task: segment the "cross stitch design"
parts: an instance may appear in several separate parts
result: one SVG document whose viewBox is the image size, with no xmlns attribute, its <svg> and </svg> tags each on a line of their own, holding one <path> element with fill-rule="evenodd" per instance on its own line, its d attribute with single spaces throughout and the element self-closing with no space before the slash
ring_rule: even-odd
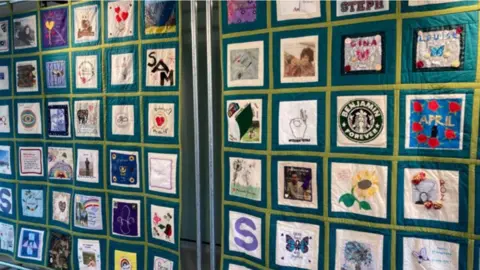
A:
<svg viewBox="0 0 480 270">
<path fill-rule="evenodd" d="M 290 83 L 297 82 L 301 83 L 306 82 L 318 82 L 318 36 L 304 36 L 306 37 L 290 38 L 285 38 L 280 40 L 280 74 L 282 83 Z"/>
<path fill-rule="evenodd" d="M 174 262 L 170 260 L 161 257 L 155 256 L 154 257 L 154 266 L 153 270 L 173 270 Z"/>
<path fill-rule="evenodd" d="M 4 20 L 0 21 L 0 52 L 8 52 L 10 49 L 10 36 L 9 38 L 10 32 L 10 25 L 8 20 Z"/>
<path fill-rule="evenodd" d="M 303 101 L 282 101 L 279 103 L 278 134 L 279 138 L 278 141 L 279 145 L 317 145 L 317 100 L 305 100 Z"/>
<path fill-rule="evenodd" d="M 282 21 L 300 19 L 308 19 L 317 18 L 321 17 L 320 10 L 320 1 L 302 0 L 296 0 L 294 1 L 280 1 L 276 2 L 277 21 Z"/>
<path fill-rule="evenodd" d="M 463 133 L 465 106 L 465 94 L 445 94 L 443 95 L 406 95 L 406 102 L 405 144 L 406 149 L 422 149 L 439 150 L 443 149 L 454 150 L 463 150 Z"/>
<path fill-rule="evenodd" d="M 84 239 L 78 239 L 77 245 L 78 263 L 80 270 L 101 270 L 101 256 L 100 241 L 96 240 Z"/>
<path fill-rule="evenodd" d="M 77 154 L 77 166 L 76 181 L 92 183 L 98 183 L 99 181 L 99 150 L 83 149 L 78 149 Z"/>
<path fill-rule="evenodd" d="M 9 252 L 13 253 L 14 251 L 15 236 L 14 229 L 13 225 L 1 222 L 0 223 L 0 250 Z"/>
<path fill-rule="evenodd" d="M 46 73 L 45 71 L 46 79 L 46 84 L 47 88 L 55 89 L 62 88 L 66 88 L 67 86 L 67 76 L 68 76 L 66 68 L 67 64 L 66 61 L 62 60 L 54 60 L 52 61 L 47 61 L 45 66 L 46 68 Z"/>
<path fill-rule="evenodd" d="M 65 180 L 70 181 L 73 179 L 73 152 L 72 148 L 48 147 L 48 175 L 49 179 L 61 180 Z"/>
<path fill-rule="evenodd" d="M 84 100 L 80 101 L 75 101 L 74 105 L 75 115 L 75 131 L 77 137 L 100 137 L 100 100 Z"/>
<path fill-rule="evenodd" d="M 42 29 L 42 44 L 43 48 L 55 48 L 59 47 L 68 46 L 68 20 L 68 8 L 61 8 L 59 9 L 54 9 L 43 12 L 41 21 Z"/>
<path fill-rule="evenodd" d="M 21 189 L 21 194 L 22 214 L 27 217 L 42 218 L 44 215 L 44 190 L 25 189 Z"/>
<path fill-rule="evenodd" d="M 75 194 L 74 218 L 74 223 L 75 227 L 92 230 L 103 230 L 102 213 L 102 202 L 100 197 L 96 196 L 92 196 L 79 194 Z"/>
<path fill-rule="evenodd" d="M 135 15 L 133 11 L 133 1 L 116 1 L 112 2 L 109 2 L 107 6 L 108 12 L 107 11 L 108 20 L 107 18 L 108 34 L 108 38 L 115 38 L 133 36 L 134 32 L 134 19 Z"/>
<path fill-rule="evenodd" d="M 168 154 L 148 152 L 148 170 L 149 190 L 159 192 L 170 194 L 176 194 L 176 188 L 177 162 L 178 156 L 175 154 Z"/>
<path fill-rule="evenodd" d="M 125 53 L 121 54 L 111 54 L 111 73 L 110 78 L 111 76 L 111 82 L 110 80 L 111 85 L 126 85 L 133 84 L 134 80 L 133 72 L 134 68 L 133 64 L 134 58 L 133 53 Z"/>
<path fill-rule="evenodd" d="M 11 158 L 10 146 L 0 145 L 0 174 L 9 175 L 13 174 L 12 173 L 11 163 L 10 156 Z"/>
<path fill-rule="evenodd" d="M 13 209 L 14 203 L 13 199 L 14 193 L 13 195 L 12 189 L 4 187 L 0 187 L 0 213 L 1 213 L 8 216 L 13 214 Z"/>
<path fill-rule="evenodd" d="M 37 230 L 26 228 L 21 228 L 19 241 L 18 245 L 17 256 L 24 259 L 38 261 L 42 261 L 43 257 L 44 240 L 43 239 L 45 231 L 41 230 Z"/>
<path fill-rule="evenodd" d="M 229 194 L 235 196 L 239 197 L 253 200 L 257 201 L 261 201 L 262 179 L 261 180 L 262 174 L 261 160 L 255 159 L 250 159 L 242 158 L 233 157 L 229 158 L 230 168 L 230 187 Z"/>
<path fill-rule="evenodd" d="M 151 87 L 172 86 L 176 86 L 176 75 L 175 71 L 176 67 L 176 48 L 166 48 L 164 49 L 149 49 L 146 51 L 147 61 L 145 69 L 146 71 L 146 86 Z"/>
<path fill-rule="evenodd" d="M 239 43 L 227 45 L 227 83 L 228 87 L 253 86 L 263 86 L 264 82 L 264 53 L 263 55 L 264 46 L 263 41 L 255 41 L 253 42 Z"/>
<path fill-rule="evenodd" d="M 352 0 L 341 0 L 336 2 L 336 16 L 338 17 L 349 16 L 358 14 L 373 13 L 378 12 L 385 11 L 389 10 L 389 0 L 380 0 L 364 2 L 360 2 Z"/>
<path fill-rule="evenodd" d="M 148 125 L 148 135 L 157 137 L 174 137 L 174 124 L 175 120 L 174 111 L 175 103 L 148 103 L 148 110 L 149 111 L 148 118 L 149 116 Z"/>
<path fill-rule="evenodd" d="M 83 89 L 98 88 L 97 71 L 98 66 L 98 62 L 97 55 L 77 55 L 76 58 L 76 65 L 75 69 L 76 79 L 76 88 Z"/>
<path fill-rule="evenodd" d="M 262 125 L 262 99 L 247 99 L 245 100 L 233 100 L 227 101 L 227 105 L 228 137 L 228 142 L 251 143 L 257 144 L 262 142 L 262 131 L 261 133 Z"/>
<path fill-rule="evenodd" d="M 39 92 L 38 83 L 38 69 L 36 60 L 32 60 L 30 61 L 19 61 L 15 63 L 16 69 L 16 91 L 20 93 L 25 92 Z"/>
<path fill-rule="evenodd" d="M 138 152 L 130 151 L 110 150 L 110 169 L 111 177 L 110 181 L 111 185 L 116 186 L 130 187 L 134 187 L 138 188 L 140 186 L 139 179 L 139 169 Z"/>
<path fill-rule="evenodd" d="M 42 134 L 42 122 L 40 113 L 41 113 L 40 107 L 40 103 L 34 102 L 36 103 L 17 103 L 18 120 L 17 125 L 19 134 Z"/>
<path fill-rule="evenodd" d="M 37 19 L 35 14 L 30 16 L 18 18 L 14 18 L 13 22 L 14 24 L 14 48 L 17 50 L 22 49 L 33 48 L 37 48 Z"/>
<path fill-rule="evenodd" d="M 74 37 L 74 43 L 78 44 L 90 42 L 97 41 L 99 37 L 99 13 L 97 5 L 86 5 L 88 6 L 73 7 L 73 11 L 74 21 L 73 25 Z"/>
<path fill-rule="evenodd" d="M 70 216 L 70 207 L 71 195 L 70 193 L 53 191 L 52 194 L 53 202 L 52 200 L 52 205 L 53 215 L 52 219 L 63 223 L 68 225 L 70 220 L 69 218 Z"/>
<path fill-rule="evenodd" d="M 50 249 L 48 252 L 48 267 L 61 270 L 65 269 L 66 270 L 70 269 L 70 258 L 72 251 L 72 241 L 71 236 L 62 233 L 51 231 L 50 234 Z"/>
<path fill-rule="evenodd" d="M 152 218 L 151 222 L 152 234 L 153 238 L 161 240 L 172 243 L 175 243 L 175 230 L 174 225 L 175 219 L 174 210 L 173 208 L 154 205 L 152 204 L 150 209 L 151 213 L 151 218 Z"/>
<path fill-rule="evenodd" d="M 228 14 L 227 15 L 229 25 L 234 24 L 241 24 L 255 22 L 257 19 L 257 5 L 256 0 L 247 1 L 243 0 L 228 0 L 227 3 Z"/>
<path fill-rule="evenodd" d="M 113 206 L 112 217 L 112 231 L 114 235 L 128 237 L 133 237 L 133 238 L 141 236 L 140 225 L 141 220 L 140 217 L 141 210 L 140 207 L 140 200 L 126 200 L 113 198 L 112 201 Z"/>
<path fill-rule="evenodd" d="M 19 154 L 20 172 L 20 176 L 43 176 L 43 147 L 19 147 Z"/>
<path fill-rule="evenodd" d="M 145 28 L 144 32 L 146 35 L 163 34 L 161 33 L 175 32 L 176 28 L 176 23 L 177 19 L 176 17 L 177 1 L 165 0 L 167 1 L 151 0 L 145 0 L 144 4 L 145 6 Z"/>
<path fill-rule="evenodd" d="M 382 33 L 370 36 L 350 37 L 342 37 L 343 41 L 342 45 L 343 47 L 343 72 L 340 74 L 354 74 L 377 73 L 384 72 L 384 34 Z"/>
<path fill-rule="evenodd" d="M 47 132 L 50 137 L 70 137 L 70 122 L 69 105 L 68 100 L 64 102 L 49 102 L 47 106 Z"/>
<path fill-rule="evenodd" d="M 403 237 L 403 269 L 412 269 L 416 270 L 431 269 L 460 269 L 460 260 L 462 260 L 459 255 L 460 251 L 460 245 L 457 243 L 423 238 L 407 237 Z"/>
<path fill-rule="evenodd" d="M 115 250 L 114 253 L 115 265 L 114 270 L 127 270 L 125 269 L 132 270 L 137 270 L 137 254 L 133 252 L 128 252 L 120 250 Z"/>
<path fill-rule="evenodd" d="M 10 86 L 10 69 L 9 65 L 0 65 L 0 91 L 3 91 L 11 89 Z M 1 28 L 1 24 L 0 26 Z"/>
</svg>

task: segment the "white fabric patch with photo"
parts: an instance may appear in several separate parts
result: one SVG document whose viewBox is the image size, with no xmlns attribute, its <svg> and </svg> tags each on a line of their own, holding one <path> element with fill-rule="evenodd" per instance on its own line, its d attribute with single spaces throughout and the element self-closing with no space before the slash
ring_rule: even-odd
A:
<svg viewBox="0 0 480 270">
<path fill-rule="evenodd" d="M 73 7 L 74 25 L 72 26 L 74 31 L 74 44 L 97 41 L 99 38 L 99 11 L 97 5 L 86 5 L 88 6 L 77 7 Z"/>
<path fill-rule="evenodd" d="M 315 36 L 310 36 L 291 38 L 284 38 L 280 40 L 280 79 L 281 83 L 292 83 L 313 82 L 317 82 L 319 70 L 318 69 L 318 36 L 314 35 Z"/>
<path fill-rule="evenodd" d="M 381 218 L 387 218 L 387 206 L 388 200 L 387 196 L 388 186 L 388 166 L 349 163 L 331 162 L 331 202 L 332 212 L 345 212 Z"/>
<path fill-rule="evenodd" d="M 167 48 L 163 49 L 148 49 L 146 53 L 147 57 L 147 61 L 145 65 L 146 86 L 151 87 L 172 86 L 176 85 L 176 52 L 176 48 Z"/>
<path fill-rule="evenodd" d="M 3 20 L 1 21 L 0 22 L 0 52 L 8 52 L 10 48 L 10 25 L 9 20 Z"/>
<path fill-rule="evenodd" d="M 100 100 L 83 100 L 79 101 L 75 101 L 74 106 L 75 131 L 77 137 L 100 137 L 100 110 L 103 108 L 100 108 Z"/>
<path fill-rule="evenodd" d="M 308 19 L 317 18 L 321 17 L 321 12 L 320 14 L 321 8 L 320 1 L 314 0 L 288 0 L 286 1 L 277 1 L 276 4 L 277 17 L 277 21 L 282 21 L 300 19 Z"/>
<path fill-rule="evenodd" d="M 175 103 L 148 103 L 148 136 L 169 137 L 174 137 L 174 130 L 175 118 L 174 111 Z"/>
<path fill-rule="evenodd" d="M 154 205 L 152 204 L 150 209 L 151 213 L 151 221 L 150 219 L 151 224 L 152 234 L 153 238 L 168 242 L 174 244 L 176 235 L 174 223 L 175 223 L 175 219 L 174 208 Z"/>
<path fill-rule="evenodd" d="M 98 88 L 97 72 L 102 72 L 98 70 L 98 62 L 97 55 L 77 55 L 75 61 L 76 65 L 75 67 L 76 73 L 75 71 L 76 77 L 76 88 L 82 89 L 87 88 Z"/>
<path fill-rule="evenodd" d="M 277 265 L 305 269 L 318 269 L 318 252 L 320 241 L 320 229 L 319 225 L 296 222 L 277 221 L 276 226 L 276 252 L 275 262 Z"/>
<path fill-rule="evenodd" d="M 73 178 L 73 152 L 72 148 L 54 147 L 48 147 L 48 175 L 49 179 L 64 180 L 71 181 Z"/>
<path fill-rule="evenodd" d="M 462 1 L 460 0 L 408 0 L 408 6 L 419 6 L 437 4 L 448 3 L 452 3 Z"/>
<path fill-rule="evenodd" d="M 406 168 L 404 171 L 404 218 L 409 219 L 413 219 L 430 220 L 457 223 L 459 222 L 459 206 L 460 208 L 459 182 L 460 172 L 451 170 L 439 170 L 416 168 Z"/>
<path fill-rule="evenodd" d="M 43 151 L 42 147 L 19 147 L 19 156 L 20 172 L 20 176 L 43 176 Z"/>
<path fill-rule="evenodd" d="M 278 188 L 278 204 L 283 205 L 296 207 L 318 209 L 317 174 L 317 164 L 309 162 L 279 161 L 277 170 Z"/>
<path fill-rule="evenodd" d="M 229 211 L 229 221 L 228 244 L 228 249 L 231 251 L 239 252 L 262 260 L 262 219 L 254 216 L 234 211 Z"/>
<path fill-rule="evenodd" d="M 91 183 L 99 183 L 99 151 L 90 149 L 78 149 L 77 154 L 77 160 L 76 181 Z"/>
<path fill-rule="evenodd" d="M 176 194 L 177 157 L 179 157 L 175 154 L 168 154 L 156 153 L 148 152 L 148 168 L 149 190 L 154 191 L 171 194 Z"/>
<path fill-rule="evenodd" d="M 37 102 L 33 103 L 17 103 L 17 128 L 19 134 L 42 134 L 42 121 L 41 116 L 40 103 Z"/>
<path fill-rule="evenodd" d="M 31 92 L 38 92 L 39 90 L 38 83 L 40 79 L 39 76 L 39 71 L 36 60 L 32 60 L 30 61 L 22 61 L 16 62 L 15 69 L 16 67 L 16 91 L 20 93 Z"/>
<path fill-rule="evenodd" d="M 382 49 L 382 42 L 384 42 L 381 35 L 377 34 L 372 36 L 354 37 L 346 37 L 344 40 L 344 69 L 345 73 L 360 71 L 372 71 L 377 72 L 383 70 L 382 61 L 383 52 Z"/>
<path fill-rule="evenodd" d="M 228 44 L 227 47 L 227 87 L 236 87 L 263 86 L 264 82 L 264 41 L 253 41 L 251 42 Z"/>
<path fill-rule="evenodd" d="M 403 269 L 416 270 L 448 270 L 459 269 L 459 255 L 460 245 L 457 243 L 430 239 L 426 239 L 410 237 L 405 237 L 403 240 Z"/>
<path fill-rule="evenodd" d="M 10 133 L 10 118 L 9 116 L 10 112 L 9 105 L 1 105 L 0 108 L 0 133 Z"/>
<path fill-rule="evenodd" d="M 279 103 L 279 132 L 279 145 L 317 145 L 317 100 L 305 100 L 303 101 L 283 101 Z"/>
<path fill-rule="evenodd" d="M 262 167 L 261 160 L 257 159 L 250 159 L 235 157 L 229 157 L 230 175 L 230 187 L 229 194 L 233 196 L 249 199 L 257 201 L 261 201 L 262 197 L 261 195 L 262 187 Z"/>
<path fill-rule="evenodd" d="M 165 258 L 154 256 L 154 266 L 153 270 L 173 270 L 174 264 L 174 262 Z"/>
<path fill-rule="evenodd" d="M 348 0 L 340 0 L 336 2 L 336 16 L 339 17 L 354 15 L 361 14 L 373 13 L 378 12 L 385 11 L 389 10 L 389 0 L 364 1 Z"/>
<path fill-rule="evenodd" d="M 384 235 L 371 233 L 349 230 L 337 229 L 336 232 L 335 270 L 383 270 L 383 257 Z"/>
<path fill-rule="evenodd" d="M 417 30 L 416 63 L 417 69 L 444 68 L 458 68 L 462 63 L 461 55 L 463 50 L 462 43 L 463 28 L 459 26 L 460 27 L 455 27 L 429 31 Z"/>
<path fill-rule="evenodd" d="M 122 0 L 120 1 L 108 2 L 107 8 L 108 38 L 117 38 L 133 36 L 134 34 L 134 22 L 135 16 L 133 6 L 133 1 L 128 1 Z"/>
<path fill-rule="evenodd" d="M 231 100 L 227 101 L 227 110 L 228 140 L 229 142 L 250 143 L 258 144 L 262 142 L 262 99 L 245 99 L 241 100 Z"/>
<path fill-rule="evenodd" d="M 134 105 L 112 105 L 112 135 L 125 135 L 134 136 L 134 126 L 135 122 L 134 109 Z"/>
<path fill-rule="evenodd" d="M 14 47 L 16 50 L 21 49 L 36 48 L 38 44 L 37 43 L 37 38 L 38 34 L 37 27 L 37 19 L 36 15 L 32 15 L 27 17 L 15 18 L 13 19 L 14 37 Z"/>
<path fill-rule="evenodd" d="M 52 219 L 66 224 L 69 224 L 70 211 L 70 206 L 71 194 L 69 193 L 53 191 L 52 194 L 53 201 L 52 204 L 53 211 L 53 215 Z"/>
<path fill-rule="evenodd" d="M 6 90 L 10 89 L 10 79 L 9 66 L 0 66 L 0 90 Z"/>
<path fill-rule="evenodd" d="M 387 148 L 387 95 L 373 95 L 371 96 L 337 96 L 337 139 L 336 143 L 338 147 L 356 147 L 383 148 Z"/>
<path fill-rule="evenodd" d="M 126 85 L 133 84 L 134 80 L 133 75 L 133 60 L 134 58 L 133 53 L 125 53 L 121 54 L 111 54 L 111 69 L 110 73 L 111 79 L 111 85 Z"/>
<path fill-rule="evenodd" d="M 78 262 L 79 270 L 101 270 L 101 254 L 100 241 L 98 240 L 82 239 L 78 239 L 77 246 Z"/>
</svg>

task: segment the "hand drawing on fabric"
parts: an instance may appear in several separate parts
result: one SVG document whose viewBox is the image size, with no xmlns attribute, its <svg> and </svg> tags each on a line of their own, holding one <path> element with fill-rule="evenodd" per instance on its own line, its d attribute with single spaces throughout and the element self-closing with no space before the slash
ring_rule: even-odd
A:
<svg viewBox="0 0 480 270">
<path fill-rule="evenodd" d="M 171 103 L 149 103 L 148 107 L 149 109 L 149 130 L 148 135 L 152 136 L 173 137 L 174 135 L 174 108 L 175 104 Z"/>
<path fill-rule="evenodd" d="M 66 82 L 66 62 L 63 60 L 57 60 L 55 61 L 50 61 L 46 63 L 46 74 L 47 78 L 46 79 L 46 83 L 48 88 L 63 88 L 67 87 Z"/>
<path fill-rule="evenodd" d="M 140 228 L 140 215 L 141 211 L 140 206 L 140 201 L 114 199 L 112 201 L 113 205 L 112 218 L 112 230 L 114 235 L 118 235 L 128 237 L 140 237 L 141 233 Z"/>
<path fill-rule="evenodd" d="M 234 101 L 229 101 L 227 105 L 228 125 L 228 129 L 229 133 L 228 137 L 229 141 L 245 143 L 261 143 L 261 105 L 262 107 L 261 100 L 236 100 Z"/>
<path fill-rule="evenodd" d="M 432 208 L 437 210 L 442 208 L 444 199 L 447 192 L 446 181 L 442 179 L 439 180 L 440 188 L 437 187 L 437 179 L 426 179 L 426 172 L 419 172 L 412 180 L 412 194 L 415 204 L 423 205 L 428 209 Z M 440 199 L 439 197 L 437 191 L 438 189 L 440 192 Z"/>
<path fill-rule="evenodd" d="M 113 2 L 108 3 L 108 28 L 109 32 L 108 33 L 109 37 L 124 37 L 133 35 L 133 1 L 129 2 L 121 1 Z"/>
<path fill-rule="evenodd" d="M 86 6 L 74 8 L 74 17 L 75 21 L 74 23 L 75 43 L 94 41 L 98 39 L 98 5 L 89 5 L 91 6 Z"/>
<path fill-rule="evenodd" d="M 303 237 L 303 239 L 302 240 L 300 236 L 298 236 L 302 234 L 294 234 L 293 237 L 287 234 L 285 234 L 287 245 L 286 244 L 286 249 L 287 251 L 299 254 L 299 252 L 306 253 L 309 251 L 308 245 L 309 241 L 313 237 Z"/>
<path fill-rule="evenodd" d="M 15 49 L 20 49 L 33 48 L 37 47 L 37 28 L 36 15 L 32 15 L 27 17 L 19 18 L 14 19 L 14 45 Z"/>
<path fill-rule="evenodd" d="M 449 3 L 461 1 L 462 0 L 408 0 L 408 6 L 417 6 L 441 4 L 442 3 Z"/>
<path fill-rule="evenodd" d="M 361 210 L 372 210 L 371 204 L 365 200 L 361 201 L 359 200 L 362 199 L 369 198 L 375 195 L 379 190 L 379 180 L 377 175 L 375 171 L 362 170 L 356 173 L 356 174 L 352 179 L 352 188 L 350 193 L 345 193 L 339 198 L 339 202 L 343 203 L 346 207 L 352 207 L 357 201 Z"/>
<path fill-rule="evenodd" d="M 305 135 L 307 131 L 307 122 L 308 116 L 306 110 L 302 109 L 300 109 L 300 117 L 294 118 L 290 120 L 290 127 L 293 137 L 294 135 L 295 141 L 310 141 L 310 139 L 305 139 Z"/>
<path fill-rule="evenodd" d="M 144 0 L 145 10 L 145 28 L 144 33 L 147 35 L 160 34 L 170 32 L 174 32 L 176 29 L 176 15 L 177 1 L 165 0 L 167 1 L 148 0 Z"/>
<path fill-rule="evenodd" d="M 118 249 L 114 251 L 114 269 L 117 270 L 136 270 L 137 268 L 137 253 L 132 252 L 128 252 L 120 250 L 118 250 Z"/>
<path fill-rule="evenodd" d="M 85 137 L 100 137 L 100 100 L 91 100 L 89 101 L 75 101 L 75 126 L 76 136 Z"/>
<path fill-rule="evenodd" d="M 418 264 L 420 264 L 422 263 L 430 260 L 427 254 L 427 251 L 425 247 L 419 250 L 419 252 L 415 251 L 412 251 L 412 255 L 418 260 Z"/>
<path fill-rule="evenodd" d="M 62 233 L 54 232 L 50 232 L 50 249 L 48 253 L 49 254 L 48 263 L 48 267 L 61 270 L 65 269 L 66 270 L 70 269 L 70 258 L 72 251 L 71 236 Z"/>
<path fill-rule="evenodd" d="M 374 270 L 373 257 L 371 247 L 367 244 L 356 241 L 347 241 L 344 248 L 343 253 L 343 259 L 344 257 L 343 264 L 340 270 Z"/>
<path fill-rule="evenodd" d="M 231 173 L 230 182 L 230 195 L 233 195 L 254 200 L 259 201 L 261 200 L 261 161 L 254 159 L 230 158 Z"/>
<path fill-rule="evenodd" d="M 176 85 L 175 78 L 176 59 L 176 55 L 175 48 L 168 48 L 164 49 L 150 49 L 146 51 L 148 59 L 147 63 L 146 82 L 146 86 L 172 86 Z"/>
<path fill-rule="evenodd" d="M 110 83 L 113 85 L 124 85 L 133 84 L 134 79 L 133 72 L 133 62 L 134 58 L 133 53 L 125 53 L 121 54 L 112 54 L 111 59 L 111 65 L 112 67 L 110 73 L 111 74 Z"/>
<path fill-rule="evenodd" d="M 277 20 L 280 21 L 290 20 L 297 19 L 307 19 L 316 18 L 320 17 L 320 1 L 304 0 L 297 0 L 293 1 L 276 1 L 277 9 Z"/>
<path fill-rule="evenodd" d="M 371 72 L 383 72 L 384 69 L 383 64 L 383 43 L 382 33 L 373 36 L 351 37 L 344 37 L 343 48 L 344 46 L 343 53 L 344 57 L 343 62 L 344 65 L 342 74 L 349 74 Z"/>
<path fill-rule="evenodd" d="M 227 13 L 228 20 L 228 24 L 239 24 L 255 22 L 257 18 L 257 5 L 256 0 L 228 0 L 227 3 L 228 15 Z"/>
<path fill-rule="evenodd" d="M 97 88 L 97 76 L 96 72 L 97 64 L 97 55 L 92 55 L 90 56 L 77 56 L 76 61 L 77 81 L 76 83 L 78 88 Z"/>
<path fill-rule="evenodd" d="M 52 207 L 53 215 L 52 219 L 66 224 L 69 224 L 70 220 L 70 204 L 71 194 L 69 193 L 53 191 L 52 194 L 52 200 L 53 198 Z"/>
<path fill-rule="evenodd" d="M 10 42 L 9 33 L 10 35 L 9 26 L 9 21 L 7 20 L 3 20 L 5 21 L 0 21 L 0 52 L 8 52 L 10 48 Z"/>
</svg>

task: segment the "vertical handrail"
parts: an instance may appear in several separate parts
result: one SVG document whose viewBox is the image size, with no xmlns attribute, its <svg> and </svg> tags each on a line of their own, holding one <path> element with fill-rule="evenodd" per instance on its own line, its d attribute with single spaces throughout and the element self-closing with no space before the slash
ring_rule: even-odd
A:
<svg viewBox="0 0 480 270">
<path fill-rule="evenodd" d="M 213 90 L 212 55 L 212 41 L 211 34 L 212 30 L 211 23 L 211 15 L 213 3 L 212 0 L 206 0 L 206 36 L 207 58 L 207 84 L 208 106 L 208 139 L 209 179 L 209 207 L 210 239 L 210 269 L 215 270 L 215 224 L 214 193 L 214 129 L 213 122 L 214 124 L 213 115 Z"/>
<path fill-rule="evenodd" d="M 199 104 L 197 66 L 197 0 L 191 0 L 190 4 L 191 20 L 191 35 L 192 57 L 192 77 L 193 99 L 194 132 L 194 148 L 195 170 L 195 195 L 196 217 L 196 244 L 197 268 L 198 270 L 202 269 L 202 257 L 201 247 L 202 243 L 201 232 L 201 201 L 200 194 L 201 196 L 200 187 L 200 144 L 199 131 L 200 133 L 199 124 Z"/>
</svg>

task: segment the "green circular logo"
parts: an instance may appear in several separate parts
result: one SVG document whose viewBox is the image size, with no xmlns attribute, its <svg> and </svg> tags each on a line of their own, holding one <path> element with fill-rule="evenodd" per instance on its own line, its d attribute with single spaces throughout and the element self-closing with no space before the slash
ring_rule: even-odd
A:
<svg viewBox="0 0 480 270">
<path fill-rule="evenodd" d="M 384 127 L 384 118 L 383 113 L 376 103 L 371 100 L 365 99 L 354 99 L 346 103 L 341 109 L 339 117 L 339 127 L 343 134 L 350 140 L 357 143 L 366 143 L 373 140 L 379 136 Z"/>
</svg>

